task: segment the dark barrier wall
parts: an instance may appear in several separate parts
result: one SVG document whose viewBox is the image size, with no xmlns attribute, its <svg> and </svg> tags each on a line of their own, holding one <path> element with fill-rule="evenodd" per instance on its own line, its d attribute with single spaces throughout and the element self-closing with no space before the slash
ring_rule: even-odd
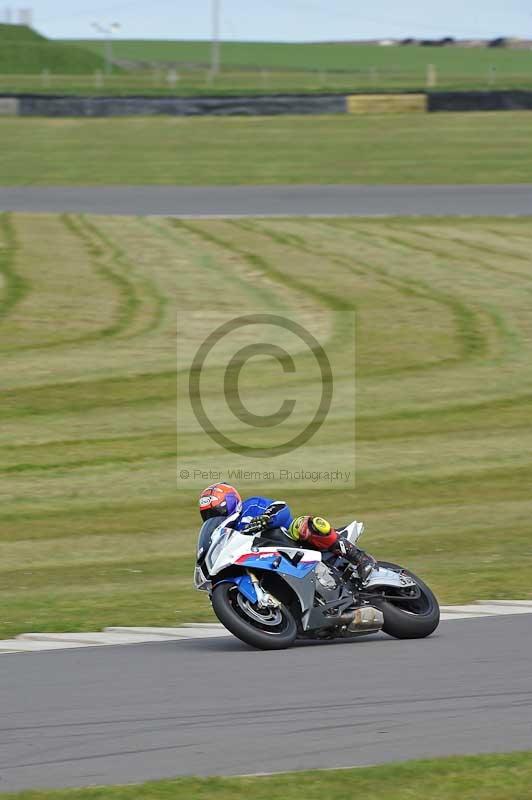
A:
<svg viewBox="0 0 532 800">
<path fill-rule="evenodd" d="M 19 96 L 18 114 L 22 116 L 83 116 L 92 117 L 147 115 L 176 115 L 183 116 L 206 115 L 231 115 L 323 114 L 346 113 L 346 100 L 344 95 L 272 95 L 256 97 L 197 97 L 191 98 L 173 97 L 109 97 Z"/>
<path fill-rule="evenodd" d="M 516 91 L 501 91 L 440 92 L 400 94 L 306 95 L 279 95 L 224 97 L 83 97 L 32 95 L 15 95 L 0 97 L 0 114 L 27 116 L 70 117 L 92 117 L 152 115 L 200 116 L 208 115 L 231 116 L 247 116 L 288 114 L 301 115 L 311 114 L 376 113 L 399 111 L 491 111 L 532 109 L 532 91 Z"/>
<path fill-rule="evenodd" d="M 443 111 L 492 111 L 515 110 L 532 110 L 532 91 L 509 90 L 507 91 L 478 91 L 440 92 L 428 93 L 427 110 L 432 112 Z"/>
</svg>

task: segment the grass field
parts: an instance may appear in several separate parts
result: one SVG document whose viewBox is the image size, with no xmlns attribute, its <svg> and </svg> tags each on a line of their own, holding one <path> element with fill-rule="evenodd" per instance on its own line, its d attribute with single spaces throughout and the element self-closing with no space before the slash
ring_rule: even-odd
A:
<svg viewBox="0 0 532 800">
<path fill-rule="evenodd" d="M 105 45 L 102 40 L 76 40 L 60 42 L 48 40 L 24 26 L 0 25 L 0 92 L 21 92 L 104 94 L 234 94 L 291 93 L 425 90 L 429 64 L 432 80 L 429 87 L 443 90 L 532 88 L 532 57 L 529 51 L 499 48 L 427 47 L 410 46 L 398 47 L 341 44 L 286 44 L 227 42 L 222 44 L 222 71 L 214 77 L 210 69 L 210 46 L 207 42 L 122 40 L 113 41 L 114 75 L 103 75 Z"/>
<path fill-rule="evenodd" d="M 176 311 L 193 313 L 193 324 L 206 330 L 203 297 L 216 286 L 216 312 L 260 311 L 293 314 L 312 330 L 329 331 L 334 312 L 355 309 L 357 318 L 357 490 L 246 482 L 243 491 L 281 494 L 296 511 L 318 512 L 341 522 L 356 516 L 368 522 L 365 546 L 380 557 L 405 563 L 432 583 L 442 602 L 463 602 L 479 598 L 532 598 L 530 537 L 532 461 L 532 320 L 530 315 L 532 230 L 528 219 L 375 219 L 204 221 L 3 214 L 0 219 L 2 393 L 0 437 L 0 544 L 0 638 L 31 630 L 94 630 L 108 625 L 169 624 L 210 618 L 206 599 L 191 589 L 199 481 L 176 492 Z M 352 410 L 336 414 L 311 452 L 311 463 L 333 451 L 340 467 L 351 450 Z M 210 439 L 191 430 L 180 441 L 180 458 L 193 466 L 212 467 L 218 456 Z M 258 364 L 247 373 L 250 405 L 277 407 L 277 388 L 261 378 Z M 353 372 L 342 337 L 333 329 L 326 348 L 343 370 L 341 386 L 351 385 Z M 302 374 L 298 395 L 303 401 L 314 388 Z"/>
<path fill-rule="evenodd" d="M 532 753 L 513 753 L 481 756 L 456 757 L 436 760 L 418 761 L 350 770 L 290 773 L 278 776 L 243 778 L 184 778 L 148 783 L 138 786 L 102 787 L 84 789 L 33 791 L 2 795 L 7 800 L 136 800 L 141 797 L 145 800 L 173 800 L 180 797 L 189 800 L 247 800 L 250 796 L 257 800 L 268 800 L 281 797 L 287 800 L 321 800 L 324 796 L 331 800 L 360 800 L 369 797 L 379 800 L 410 800 L 420 796 L 420 786 L 424 800 L 496 800 L 529 800 L 532 780 Z"/>
<path fill-rule="evenodd" d="M 529 51 L 499 48 L 427 47 L 412 46 L 386 47 L 340 43 L 297 44 L 224 42 L 222 46 L 222 75 L 217 80 L 217 90 L 230 91 L 233 87 L 230 81 L 224 80 L 224 72 L 231 74 L 231 81 L 257 91 L 264 91 L 263 83 L 269 81 L 278 91 L 291 90 L 315 91 L 321 86 L 343 91 L 348 85 L 353 90 L 372 87 L 379 89 L 420 89 L 426 86 L 427 64 L 436 68 L 437 88 L 453 89 L 497 87 L 501 88 L 532 87 L 532 58 Z M 210 61 L 210 46 L 209 42 L 118 40 L 113 45 L 114 57 L 145 66 L 156 65 L 163 68 L 174 64 L 181 74 L 180 91 L 195 85 L 201 90 Z M 82 40 L 69 43 L 102 55 L 102 41 Z"/>
<path fill-rule="evenodd" d="M 0 152 L 0 176 L 3 185 L 150 184 L 176 184 L 185 185 L 308 183 L 532 183 L 532 115 L 528 112 L 461 114 L 395 114 L 352 116 L 217 118 L 214 135 L 212 118 L 155 118 L 71 119 L 4 118 L 1 124 L 3 148 Z"/>
</svg>

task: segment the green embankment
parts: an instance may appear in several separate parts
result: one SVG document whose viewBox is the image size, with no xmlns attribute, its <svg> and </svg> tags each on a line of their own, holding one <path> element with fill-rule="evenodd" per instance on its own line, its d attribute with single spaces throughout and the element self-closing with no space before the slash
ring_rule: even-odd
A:
<svg viewBox="0 0 532 800">
<path fill-rule="evenodd" d="M 209 185 L 214 184 L 337 183 L 532 183 L 532 115 L 528 112 L 461 114 L 402 114 L 318 117 L 217 118 L 214 129 L 212 119 L 164 118 L 62 119 L 8 118 L 2 119 L 1 181 L 4 185 L 151 184 Z"/>
<path fill-rule="evenodd" d="M 532 770 L 532 753 L 513 753 L 462 757 L 410 762 L 350 770 L 290 773 L 277 776 L 242 778 L 184 778 L 148 783 L 138 786 L 99 787 L 83 789 L 28 791 L 16 794 L 1 795 L 7 800 L 139 800 L 175 800 L 180 797 L 189 800 L 246 800 L 269 800 L 276 797 L 285 800 L 349 800 L 410 800 L 421 797 L 426 800 L 529 800 L 531 796 Z"/>
<path fill-rule="evenodd" d="M 86 74 L 102 68 L 103 60 L 99 54 L 76 46 L 60 42 L 51 41 L 27 26 L 4 24 L 0 23 L 0 72 L 9 75 L 27 75 L 47 70 L 51 73 L 74 75 Z"/>
<path fill-rule="evenodd" d="M 181 436 L 176 460 L 176 416 L 186 404 L 185 394 L 176 397 L 176 306 L 180 331 L 186 331 L 178 365 L 185 376 L 194 334 L 203 336 L 216 324 L 205 314 L 205 299 L 216 289 L 216 315 L 268 310 L 293 317 L 326 339 L 326 350 L 338 368 L 337 390 L 348 397 L 357 380 L 356 488 L 302 485 L 299 481 L 241 482 L 242 492 L 284 496 L 296 512 L 317 512 L 341 522 L 356 516 L 368 523 L 364 545 L 380 557 L 408 565 L 432 585 L 443 603 L 464 602 L 479 598 L 531 598 L 530 520 L 532 516 L 532 320 L 530 316 L 532 229 L 528 219 L 476 219 L 178 220 L 5 214 L 0 217 L 0 348 L 2 352 L 2 394 L 0 434 L 0 638 L 35 630 L 94 630 L 109 625 L 162 625 L 211 618 L 207 599 L 190 588 L 198 520 L 195 498 L 205 479 L 176 487 L 176 464 L 191 469 L 215 468 L 221 457 L 212 441 L 192 427 Z M 324 452 L 333 452 L 339 469 L 352 463 L 352 405 L 335 412 L 304 454 L 304 464 L 318 469 Z M 259 414 L 279 408 L 278 370 L 269 380 L 258 362 L 241 373 L 246 404 Z M 290 392 L 302 403 L 290 424 L 298 430 L 319 387 L 299 355 Z M 343 337 L 328 333 L 337 310 L 357 310 L 357 355 L 355 367 Z M 210 398 L 220 398 L 219 370 L 208 368 L 206 389 Z M 233 429 L 230 414 L 218 403 L 230 433 Z"/>
</svg>

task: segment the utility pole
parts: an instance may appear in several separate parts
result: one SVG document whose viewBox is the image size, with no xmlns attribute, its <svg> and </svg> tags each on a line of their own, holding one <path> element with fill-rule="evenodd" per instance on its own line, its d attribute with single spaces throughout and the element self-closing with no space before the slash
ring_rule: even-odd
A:
<svg viewBox="0 0 532 800">
<path fill-rule="evenodd" d="M 120 28 L 120 24 L 115 22 L 109 25 L 105 25 L 95 22 L 91 24 L 93 28 L 106 37 L 104 41 L 105 49 L 105 73 L 108 75 L 112 73 L 112 63 L 113 59 L 112 50 L 112 34 Z"/>
<path fill-rule="evenodd" d="M 214 75 L 218 75 L 220 71 L 220 29 L 221 7 L 221 0 L 211 0 L 211 13 L 212 29 L 211 52 L 211 73 Z"/>
</svg>

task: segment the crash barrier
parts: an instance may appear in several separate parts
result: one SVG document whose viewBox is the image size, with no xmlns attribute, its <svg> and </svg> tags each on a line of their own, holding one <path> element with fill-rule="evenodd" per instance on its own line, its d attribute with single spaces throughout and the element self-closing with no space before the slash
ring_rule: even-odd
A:
<svg viewBox="0 0 532 800">
<path fill-rule="evenodd" d="M 19 102 L 18 98 L 14 97 L 0 97 L 0 115 L 7 115 L 14 116 L 18 115 L 19 111 Z"/>
<path fill-rule="evenodd" d="M 503 91 L 436 92 L 421 93 L 367 94 L 274 95 L 223 97 L 107 97 L 40 95 L 15 95 L 0 97 L 0 115 L 59 117 L 93 117 L 149 115 L 191 116 L 252 116 L 288 114 L 296 115 L 351 114 L 396 112 L 483 111 L 518 110 L 532 109 L 532 91 L 521 90 Z"/>
<path fill-rule="evenodd" d="M 427 96 L 424 94 L 413 94 L 396 94 L 392 95 L 378 94 L 365 95 L 361 94 L 350 95 L 346 97 L 346 111 L 351 114 L 366 113 L 407 112 L 423 112 L 427 110 Z"/>
<path fill-rule="evenodd" d="M 429 93 L 427 97 L 427 110 L 432 112 L 443 111 L 477 111 L 532 110 L 532 91 L 522 90 L 506 90 L 504 91 L 475 91 L 453 92 L 439 92 Z"/>
<path fill-rule="evenodd" d="M 19 96 L 19 116 L 96 116 L 167 115 L 186 116 L 215 115 L 232 116 L 294 114 L 298 115 L 313 114 L 332 114 L 345 112 L 345 95 L 276 95 L 225 97 L 95 97 L 38 96 Z"/>
</svg>

